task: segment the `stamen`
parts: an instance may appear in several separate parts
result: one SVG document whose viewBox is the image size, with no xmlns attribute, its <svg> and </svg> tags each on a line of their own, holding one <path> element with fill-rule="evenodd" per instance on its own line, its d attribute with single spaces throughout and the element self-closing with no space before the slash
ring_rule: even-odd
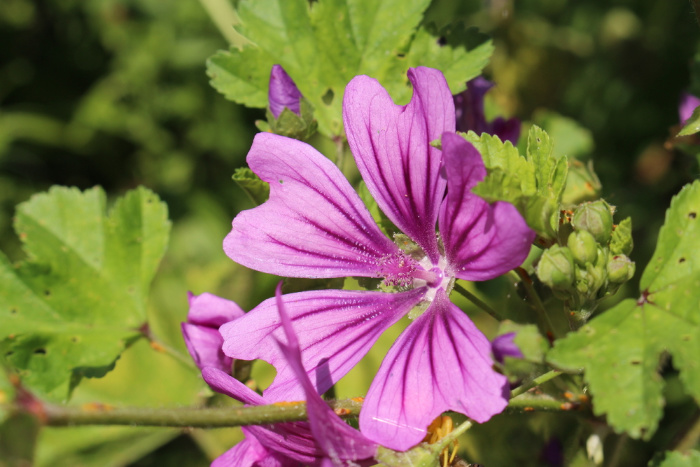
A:
<svg viewBox="0 0 700 467">
<path fill-rule="evenodd" d="M 417 268 L 417 263 L 409 256 L 403 252 L 383 256 L 378 262 L 378 267 L 377 276 L 385 278 L 384 282 L 386 286 L 407 287 L 412 285 L 415 272 Z"/>
<path fill-rule="evenodd" d="M 423 441 L 431 444 L 435 444 L 452 432 L 454 427 L 452 419 L 448 415 L 438 416 L 428 427 L 426 436 Z M 443 467 L 448 467 L 454 461 L 459 445 L 458 440 L 455 438 L 452 442 L 452 452 L 450 455 L 450 446 L 446 447 L 441 453 Z"/>
</svg>

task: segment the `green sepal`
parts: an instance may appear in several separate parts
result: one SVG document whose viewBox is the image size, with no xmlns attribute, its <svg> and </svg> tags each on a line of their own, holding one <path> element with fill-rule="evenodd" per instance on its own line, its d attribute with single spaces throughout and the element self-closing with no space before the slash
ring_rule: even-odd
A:
<svg viewBox="0 0 700 467">
<path fill-rule="evenodd" d="M 592 234 L 598 243 L 602 245 L 607 245 L 611 239 L 613 228 L 613 214 L 614 209 L 604 200 L 600 199 L 592 202 L 581 203 L 574 211 L 571 223 L 576 230 L 585 230 Z"/>
<path fill-rule="evenodd" d="M 248 168 L 237 168 L 232 177 L 236 183 L 249 197 L 257 206 L 265 202 L 269 197 L 270 188 L 268 183 L 263 181 L 254 173 Z"/>
<path fill-rule="evenodd" d="M 593 319 L 589 324 L 557 341 L 547 357 L 549 362 L 563 369 L 585 369 L 585 376 L 593 397 L 593 408 L 596 415 L 606 415 L 609 423 L 618 431 L 627 432 L 631 437 L 648 439 L 654 434 L 663 413 L 663 380 L 659 374 L 659 363 L 663 355 L 670 354 L 685 389 L 696 401 L 700 401 L 700 363 L 697 358 L 700 353 L 700 252 L 696 245 L 700 236 L 700 180 L 684 187 L 672 201 L 658 239 L 656 251 L 646 268 L 640 281 L 641 293 L 639 299 L 627 299 Z"/>
<path fill-rule="evenodd" d="M 629 255 L 633 249 L 632 226 L 632 219 L 629 217 L 620 222 L 614 229 L 609 246 L 611 255 Z"/>
<path fill-rule="evenodd" d="M 569 168 L 566 183 L 566 187 L 562 195 L 562 202 L 565 206 L 570 207 L 586 201 L 592 201 L 599 198 L 602 190 L 602 185 L 597 175 L 594 170 L 592 160 L 585 163 L 572 158 L 569 162 Z"/>
<path fill-rule="evenodd" d="M 676 136 L 686 136 L 695 134 L 700 132 L 700 105 L 694 109 L 694 110 L 691 116 L 685 123 L 683 127 Z"/>
<path fill-rule="evenodd" d="M 301 140 L 307 140 L 317 131 L 317 122 L 314 118 L 313 108 L 306 98 L 300 99 L 300 113 L 299 115 L 285 107 L 276 120 L 268 107 L 266 114 L 269 126 L 271 132 L 284 136 Z"/>
<path fill-rule="evenodd" d="M 65 400 L 83 376 L 101 376 L 111 369 L 122 351 L 143 334 L 140 328 L 147 322 L 146 305 L 150 284 L 167 246 L 170 224 L 167 218 L 167 208 L 156 195 L 144 188 L 133 189 L 117 201 L 106 216 L 106 196 L 99 187 L 82 192 L 74 188 L 53 187 L 46 193 L 39 194 L 18 206 L 15 227 L 24 245 L 27 259 L 16 265 L 11 265 L 4 255 L 0 254 L 0 348 L 7 364 L 17 371 L 24 385 L 42 396 L 56 400 Z"/>
<path fill-rule="evenodd" d="M 378 447 L 376 458 L 379 466 L 390 467 L 403 467 L 407 466 L 416 467 L 438 467 L 441 465 L 440 460 L 440 454 L 444 447 L 439 443 L 433 444 L 421 443 L 405 452 L 398 452 L 382 446 Z"/>
</svg>

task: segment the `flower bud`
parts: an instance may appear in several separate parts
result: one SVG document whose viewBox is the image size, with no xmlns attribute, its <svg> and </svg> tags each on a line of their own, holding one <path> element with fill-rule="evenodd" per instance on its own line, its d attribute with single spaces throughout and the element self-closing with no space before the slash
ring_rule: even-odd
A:
<svg viewBox="0 0 700 467">
<path fill-rule="evenodd" d="M 270 110 L 275 119 L 278 119 L 285 107 L 297 115 L 301 117 L 300 102 L 303 96 L 294 82 L 281 65 L 275 64 L 272 68 L 270 75 L 268 98 Z"/>
<path fill-rule="evenodd" d="M 620 284 L 629 280 L 633 277 L 635 270 L 635 263 L 630 260 L 626 255 L 617 255 L 612 257 L 607 264 L 608 280 L 612 283 Z"/>
<path fill-rule="evenodd" d="M 555 245 L 544 251 L 537 267 L 537 277 L 544 283 L 553 289 L 566 290 L 572 290 L 575 276 L 574 273 L 574 259 L 570 250 L 566 247 L 562 247 L 558 245 Z"/>
<path fill-rule="evenodd" d="M 594 263 L 597 258 L 597 244 L 594 237 L 588 232 L 584 230 L 571 232 L 568 238 L 567 245 L 571 252 L 576 263 L 580 266 L 585 266 L 586 263 Z"/>
<path fill-rule="evenodd" d="M 562 198 L 562 203 L 568 206 L 575 205 L 585 201 L 591 201 L 599 198 L 602 187 L 601 183 L 593 168 L 592 160 L 586 163 L 573 159 L 569 163 L 566 186 Z"/>
<path fill-rule="evenodd" d="M 576 230 L 584 230 L 592 234 L 596 241 L 602 245 L 607 245 L 611 238 L 613 223 L 611 209 L 609 205 L 603 200 L 599 200 L 594 202 L 586 203 L 579 205 L 574 212 L 572 220 L 572 224 Z"/>
</svg>

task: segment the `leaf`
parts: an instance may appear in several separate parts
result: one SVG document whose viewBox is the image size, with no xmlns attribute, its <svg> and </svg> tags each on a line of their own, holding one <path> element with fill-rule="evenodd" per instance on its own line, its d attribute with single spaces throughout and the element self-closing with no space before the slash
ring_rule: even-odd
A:
<svg viewBox="0 0 700 467">
<path fill-rule="evenodd" d="M 687 453 L 675 452 L 669 452 L 663 461 L 659 465 L 659 467 L 700 467 L 700 452 L 696 451 L 691 451 Z"/>
<path fill-rule="evenodd" d="M 144 188 L 133 190 L 117 201 L 107 217 L 105 213 L 105 194 L 99 187 L 82 192 L 74 188 L 53 187 L 46 193 L 36 195 L 18 207 L 15 225 L 28 259 L 15 267 L 0 253 L 0 348 L 7 362 L 16 369 L 26 386 L 53 399 L 66 399 L 83 376 L 94 377 L 102 376 L 111 369 L 122 351 L 143 333 L 139 329 L 146 321 L 146 304 L 150 284 L 167 245 L 170 223 L 167 219 L 167 208 L 156 195 Z"/>
<path fill-rule="evenodd" d="M 698 214 L 700 210 L 700 180 L 688 185 L 672 200 L 659 236 L 656 250 L 642 277 L 641 284 L 641 297 L 637 300 L 625 300 L 596 318 L 576 332 L 557 342 L 547 358 L 550 362 L 562 368 L 583 368 L 594 399 L 594 412 L 598 415 L 607 414 L 609 423 L 618 431 L 627 431 L 631 437 L 649 439 L 657 428 L 664 402 L 662 394 L 663 381 L 658 372 L 662 355 L 667 353 L 672 356 L 674 365 L 686 390 L 696 401 L 700 401 L 700 362 L 697 358 L 700 353 L 700 251 L 697 247 L 700 236 Z"/>
<path fill-rule="evenodd" d="M 492 51 L 490 41 L 471 48 L 464 44 L 467 36 L 452 35 L 453 45 L 438 46 L 438 39 L 423 29 L 417 30 L 429 0 L 406 2 L 398 0 L 321 0 L 311 3 L 304 0 L 241 0 L 237 7 L 241 21 L 240 32 L 253 43 L 241 49 L 235 48 L 217 53 L 208 60 L 207 69 L 212 85 L 229 99 L 251 107 L 266 107 L 269 73 L 273 63 L 282 65 L 314 108 L 320 132 L 327 136 L 343 135 L 342 114 L 342 100 L 345 86 L 356 75 L 365 74 L 378 79 L 398 102 L 405 103 L 412 94 L 405 74 L 409 66 L 424 65 L 443 69 L 453 92 L 463 90 L 466 82 L 480 73 Z"/>
<path fill-rule="evenodd" d="M 700 105 L 694 109 L 694 110 L 691 116 L 685 123 L 683 127 L 680 131 L 677 136 L 686 136 L 694 134 L 700 132 Z"/>
<path fill-rule="evenodd" d="M 568 166 L 566 157 L 555 158 L 552 151 L 553 143 L 544 131 L 534 125 L 530 131 L 526 158 L 521 156 L 516 148 L 509 142 L 503 142 L 496 136 L 486 134 L 478 135 L 471 131 L 461 135 L 468 141 L 472 143 L 481 154 L 488 172 L 487 176 L 473 191 L 489 202 L 501 200 L 509 202 L 515 206 L 523 216 L 530 227 L 536 231 L 541 238 L 552 240 L 558 229 L 561 199 L 566 183 Z"/>
<path fill-rule="evenodd" d="M 609 245 L 610 249 L 610 253 L 614 256 L 620 254 L 629 255 L 633 249 L 632 228 L 632 223 L 631 218 L 628 217 L 618 224 L 612 234 L 611 240 Z"/>
<path fill-rule="evenodd" d="M 265 202 L 269 197 L 269 184 L 261 180 L 257 175 L 247 168 L 240 168 L 236 169 L 232 178 L 244 192 L 248 195 L 255 205 L 259 205 Z"/>
</svg>

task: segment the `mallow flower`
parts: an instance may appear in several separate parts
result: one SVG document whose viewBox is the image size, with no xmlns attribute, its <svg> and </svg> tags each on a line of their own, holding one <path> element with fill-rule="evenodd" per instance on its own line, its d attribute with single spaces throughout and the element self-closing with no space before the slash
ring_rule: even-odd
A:
<svg viewBox="0 0 700 467">
<path fill-rule="evenodd" d="M 279 423 L 274 425 L 241 427 L 246 438 L 212 462 L 212 467 L 293 467 L 310 466 L 333 467 L 373 465 L 378 446 L 341 420 L 316 392 L 303 367 L 299 343 L 282 301 L 280 285 L 275 296 L 277 310 L 281 319 L 284 341 L 280 340 L 275 343 L 285 360 L 286 364 L 296 378 L 296 382 L 307 403 L 308 422 Z M 276 402 L 258 394 L 215 365 L 202 367 L 202 377 L 216 391 L 227 395 L 248 405 L 261 405 Z M 235 303 L 222 299 L 210 302 L 216 307 L 210 310 L 210 314 L 224 315 L 216 312 L 238 308 Z M 203 349 L 208 352 L 208 344 L 203 340 L 187 341 L 191 334 L 184 334 L 189 347 L 193 347 L 198 355 Z M 195 314 L 202 303 L 194 302 Z M 190 314 L 194 310 L 191 303 Z"/>
<path fill-rule="evenodd" d="M 467 84 L 467 89 L 454 97 L 456 112 L 456 119 L 457 131 L 466 132 L 471 130 L 478 134 L 485 133 L 497 136 L 503 141 L 510 141 L 513 145 L 517 144 L 521 128 L 521 123 L 517 118 L 505 119 L 499 116 L 490 122 L 487 122 L 484 111 L 484 95 L 495 85 L 481 76 L 471 79 Z"/>
<path fill-rule="evenodd" d="M 406 450 L 422 440 L 432 419 L 450 409 L 483 423 L 507 405 L 507 379 L 492 369 L 491 344 L 461 309 L 450 302 L 449 295 L 456 279 L 478 281 L 494 278 L 523 263 L 535 234 L 512 205 L 504 202 L 488 203 L 469 191 L 487 174 L 479 152 L 455 132 L 455 106 L 446 81 L 439 70 L 421 67 L 407 72 L 415 93 L 407 106 L 396 105 L 378 82 L 366 76 L 355 77 L 346 88 L 343 103 L 345 132 L 360 173 L 380 209 L 413 243 L 403 249 L 382 233 L 355 191 L 334 164 L 308 144 L 271 134 L 257 134 L 247 158 L 250 168 L 270 185 L 270 200 L 235 217 L 223 248 L 234 261 L 256 270 L 285 277 L 328 278 L 351 276 L 383 278 L 385 285 L 395 286 L 396 292 L 336 290 L 309 291 L 285 295 L 285 306 L 299 336 L 303 365 L 318 394 L 326 391 L 367 353 L 380 334 L 413 309 L 412 322 L 391 347 L 367 393 L 359 421 L 362 433 L 373 441 L 396 450 Z M 232 358 L 265 360 L 277 368 L 277 376 L 262 395 L 268 400 L 297 400 L 304 395 L 294 372 L 275 342 L 283 333 L 274 300 L 269 299 L 239 319 L 221 326 L 224 353 Z M 442 152 L 429 143 L 442 138 Z"/>
<path fill-rule="evenodd" d="M 683 126 L 691 116 L 696 107 L 700 106 L 700 98 L 692 94 L 683 91 L 680 101 L 678 110 L 679 114 L 679 121 Z"/>
</svg>

